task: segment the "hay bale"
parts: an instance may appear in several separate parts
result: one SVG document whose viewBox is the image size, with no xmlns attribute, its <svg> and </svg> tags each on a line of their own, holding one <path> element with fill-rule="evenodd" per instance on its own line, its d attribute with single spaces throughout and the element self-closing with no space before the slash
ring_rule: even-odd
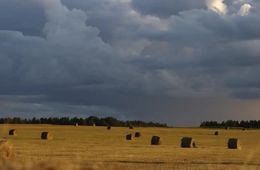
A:
<svg viewBox="0 0 260 170">
<path fill-rule="evenodd" d="M 189 137 L 183 137 L 181 140 L 181 147 L 184 148 L 193 148 L 191 147 L 195 148 L 196 147 L 195 140 L 194 142 L 193 138 Z"/>
<path fill-rule="evenodd" d="M 136 138 L 141 137 L 141 133 L 140 132 L 136 132 L 135 135 Z"/>
<path fill-rule="evenodd" d="M 94 127 L 97 125 L 94 123 L 91 125 Z"/>
<path fill-rule="evenodd" d="M 241 146 L 239 140 L 236 138 L 231 138 L 228 140 L 228 144 L 226 145 L 228 145 L 228 149 L 241 149 Z"/>
<path fill-rule="evenodd" d="M 107 126 L 107 130 L 111 130 L 111 126 Z"/>
<path fill-rule="evenodd" d="M 129 129 L 133 129 L 133 126 L 129 126 Z"/>
<path fill-rule="evenodd" d="M 9 131 L 9 135 L 12 136 L 17 136 L 17 130 L 16 129 L 12 129 L 10 130 Z"/>
<path fill-rule="evenodd" d="M 217 131 L 215 131 L 214 135 L 217 136 L 219 135 L 219 132 Z"/>
<path fill-rule="evenodd" d="M 132 134 L 127 134 L 126 136 L 126 140 L 132 140 Z"/>
<path fill-rule="evenodd" d="M 1 140 L 0 143 L 0 159 L 5 160 L 11 159 L 15 157 L 15 153 L 13 147 L 12 143 L 11 145 L 7 140 Z"/>
<path fill-rule="evenodd" d="M 161 143 L 161 138 L 158 136 L 153 136 L 151 139 L 151 145 L 160 145 Z"/>
<path fill-rule="evenodd" d="M 78 123 L 74 123 L 76 124 L 73 126 L 78 127 L 79 126 Z"/>
<path fill-rule="evenodd" d="M 53 139 L 53 135 L 51 133 L 47 132 L 42 132 L 41 135 L 41 139 L 44 140 L 52 140 Z"/>
</svg>

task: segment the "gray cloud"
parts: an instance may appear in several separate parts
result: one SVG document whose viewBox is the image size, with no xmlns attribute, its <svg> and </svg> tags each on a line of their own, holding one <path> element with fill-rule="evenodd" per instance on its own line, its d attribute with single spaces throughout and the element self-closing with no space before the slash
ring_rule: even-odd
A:
<svg viewBox="0 0 260 170">
<path fill-rule="evenodd" d="M 18 31 L 22 32 L 27 35 L 41 35 L 42 31 L 42 27 L 43 27 L 45 22 L 44 9 L 34 0 L 28 0 L 24 1 L 16 0 L 1 0 L 0 3 L 0 30 L 9 30 Z"/>
<path fill-rule="evenodd" d="M 239 118 L 246 117 L 237 107 L 244 111 L 246 107 L 251 106 L 260 97 L 258 76 L 259 66 L 259 43 L 260 35 L 258 30 L 260 21 L 259 3 L 252 1 L 223 1 L 227 7 L 227 13 L 223 14 L 207 8 L 205 1 L 160 1 L 159 5 L 157 1 L 147 2 L 143 0 L 136 1 L 106 0 L 75 1 L 61 0 L 52 0 L 20 2 L 12 0 L 10 4 L 5 1 L 1 1 L 0 6 L 4 6 L 1 17 L 5 21 L 0 24 L 0 100 L 4 112 L 28 113 L 37 112 L 46 114 L 51 111 L 64 114 L 71 112 L 80 115 L 102 112 L 111 114 L 125 119 L 130 118 L 136 119 L 165 121 L 169 123 L 188 124 L 195 124 L 205 119 L 222 119 L 236 117 L 235 112 L 239 112 Z M 252 9 L 248 14 L 243 16 L 239 14 L 240 7 L 246 3 L 252 4 Z M 8 9 L 20 3 L 19 8 L 13 10 L 14 15 L 8 14 Z M 197 115 L 193 122 L 187 121 L 188 116 Z M 254 118 L 255 110 L 250 110 L 250 116 Z M 222 114 L 219 118 L 217 111 L 220 106 Z M 27 16 L 34 16 L 30 20 Z"/>
<path fill-rule="evenodd" d="M 137 10 L 143 14 L 148 15 L 153 15 L 161 17 L 170 17 L 170 16 L 178 14 L 180 12 L 186 11 L 194 9 L 205 9 L 206 7 L 205 0 L 195 0 L 197 1 L 191 0 L 184 0 L 186 1 L 180 0 L 163 0 L 159 1 L 155 0 L 133 0 L 132 3 L 133 8 Z"/>
</svg>

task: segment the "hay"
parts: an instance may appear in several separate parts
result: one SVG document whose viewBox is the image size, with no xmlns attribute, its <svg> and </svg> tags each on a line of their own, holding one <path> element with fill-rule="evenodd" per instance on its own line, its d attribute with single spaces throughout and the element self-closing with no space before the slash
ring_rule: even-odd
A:
<svg viewBox="0 0 260 170">
<path fill-rule="evenodd" d="M 2 160 L 6 160 L 11 159 L 15 157 L 15 153 L 13 147 L 13 145 L 9 143 L 9 142 L 5 140 L 1 140 L 0 143 L 0 159 Z"/>
<path fill-rule="evenodd" d="M 215 131 L 214 135 L 217 136 L 219 135 L 219 132 L 217 131 Z"/>
<path fill-rule="evenodd" d="M 228 140 L 228 144 L 226 145 L 228 145 L 228 149 L 241 149 L 241 146 L 239 140 L 236 138 L 231 138 Z"/>
<path fill-rule="evenodd" d="M 151 145 L 160 145 L 161 143 L 161 138 L 158 136 L 153 136 L 151 139 Z"/>
<path fill-rule="evenodd" d="M 136 132 L 135 135 L 136 138 L 141 137 L 141 133 L 140 132 Z"/>
<path fill-rule="evenodd" d="M 190 137 L 183 137 L 181 140 L 181 147 L 184 148 L 193 148 L 191 147 L 195 148 L 196 146 L 195 141 Z"/>
<path fill-rule="evenodd" d="M 53 135 L 51 133 L 47 132 L 42 132 L 41 135 L 41 139 L 44 140 L 52 140 L 53 139 Z"/>
<path fill-rule="evenodd" d="M 12 136 L 17 136 L 17 130 L 16 129 L 12 129 L 10 130 L 9 131 L 9 135 Z"/>
<path fill-rule="evenodd" d="M 132 134 L 127 134 L 126 136 L 126 140 L 132 140 Z"/>
<path fill-rule="evenodd" d="M 111 130 L 111 126 L 107 126 L 107 130 Z"/>
</svg>

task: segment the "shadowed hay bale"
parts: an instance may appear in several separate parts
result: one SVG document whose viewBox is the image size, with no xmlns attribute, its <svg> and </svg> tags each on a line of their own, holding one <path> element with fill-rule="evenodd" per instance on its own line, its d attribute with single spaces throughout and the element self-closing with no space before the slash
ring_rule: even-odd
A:
<svg viewBox="0 0 260 170">
<path fill-rule="evenodd" d="M 53 139 L 53 135 L 51 133 L 47 132 L 42 132 L 41 135 L 41 139 L 44 140 L 52 140 Z"/>
<path fill-rule="evenodd" d="M 0 159 L 5 160 L 11 159 L 15 157 L 15 153 L 13 147 L 13 145 L 9 143 L 9 142 L 5 140 L 1 140 L 0 143 Z"/>
<path fill-rule="evenodd" d="M 191 147 L 195 148 L 196 146 L 195 141 L 190 137 L 183 137 L 181 140 L 181 147 L 184 148 L 193 148 Z"/>
<path fill-rule="evenodd" d="M 9 135 L 13 136 L 17 136 L 17 130 L 16 129 L 12 129 L 10 130 L 9 131 Z"/>
<path fill-rule="evenodd" d="M 128 134 L 127 136 L 126 134 L 126 140 L 132 140 L 132 134 Z"/>
<path fill-rule="evenodd" d="M 236 138 L 230 138 L 228 141 L 228 149 L 241 149 L 241 146 L 239 140 Z"/>
<path fill-rule="evenodd" d="M 133 126 L 129 126 L 129 129 L 133 129 Z"/>
<path fill-rule="evenodd" d="M 151 145 L 160 145 L 161 143 L 161 138 L 158 136 L 153 136 L 151 139 Z"/>
<path fill-rule="evenodd" d="M 217 135 L 215 136 L 219 135 L 219 132 L 218 131 L 215 131 L 214 135 Z"/>
<path fill-rule="evenodd" d="M 135 135 L 136 138 L 141 137 L 141 133 L 140 132 L 136 132 Z"/>
<path fill-rule="evenodd" d="M 107 130 L 111 130 L 111 126 L 107 126 Z"/>
</svg>

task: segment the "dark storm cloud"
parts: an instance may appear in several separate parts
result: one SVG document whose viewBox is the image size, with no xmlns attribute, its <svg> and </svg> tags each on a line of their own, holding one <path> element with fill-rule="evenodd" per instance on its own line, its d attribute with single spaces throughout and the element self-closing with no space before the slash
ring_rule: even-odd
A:
<svg viewBox="0 0 260 170">
<path fill-rule="evenodd" d="M 205 0 L 195 0 L 197 1 L 191 0 L 184 0 L 186 1 L 180 0 L 160 0 L 162 1 L 154 0 L 133 0 L 132 3 L 133 8 L 137 10 L 141 13 L 147 15 L 153 15 L 161 17 L 170 17 L 171 15 L 175 15 L 179 13 L 180 12 L 186 11 L 194 9 L 206 9 L 206 7 Z"/>
<path fill-rule="evenodd" d="M 42 27 L 43 27 L 45 22 L 44 9 L 33 0 L 28 0 L 24 1 L 18 0 L 1 0 L 0 3 L 0 30 L 11 30 L 20 31 L 28 35 L 41 35 L 42 31 Z"/>
<path fill-rule="evenodd" d="M 219 0 L 183 1 L 160 1 L 132 0 L 77 0 L 73 1 L 65 0 L 19 1 L 0 1 L 0 8 L 4 6 L 5 10 L 1 11 L 0 40 L 0 106 L 4 112 L 37 112 L 46 114 L 50 112 L 65 113 L 72 112 L 76 114 L 108 112 L 118 117 L 155 120 L 179 123 L 193 124 L 205 119 L 215 118 L 220 119 L 229 113 L 231 118 L 236 111 L 241 118 L 245 117 L 239 112 L 252 104 L 243 104 L 235 98 L 258 99 L 260 95 L 258 74 L 260 66 L 259 54 L 260 36 L 259 31 L 260 15 L 258 2 L 246 0 L 242 1 L 223 1 Z M 193 122 L 185 122 L 190 115 L 197 115 Z M 216 108 L 221 108 L 223 114 L 219 118 Z M 6 10 L 12 8 L 13 16 Z M 250 110 L 252 118 L 256 110 Z M 28 16 L 33 16 L 31 20 Z"/>
<path fill-rule="evenodd" d="M 79 9 L 83 10 L 87 15 L 88 17 L 88 21 L 87 19 L 88 24 L 92 25 L 96 27 L 100 30 L 100 35 L 104 40 L 109 42 L 112 43 L 117 37 L 117 40 L 119 36 L 128 36 L 124 31 L 125 27 L 129 27 L 126 29 L 135 29 L 136 27 L 135 21 L 131 19 L 131 16 L 128 16 L 129 8 L 128 4 L 126 2 L 122 1 L 118 1 L 96 0 L 90 0 L 86 1 L 78 0 L 73 1 L 69 0 L 62 0 L 63 3 L 70 9 L 76 8 Z M 128 26 L 128 22 L 132 22 L 129 24 Z"/>
</svg>

